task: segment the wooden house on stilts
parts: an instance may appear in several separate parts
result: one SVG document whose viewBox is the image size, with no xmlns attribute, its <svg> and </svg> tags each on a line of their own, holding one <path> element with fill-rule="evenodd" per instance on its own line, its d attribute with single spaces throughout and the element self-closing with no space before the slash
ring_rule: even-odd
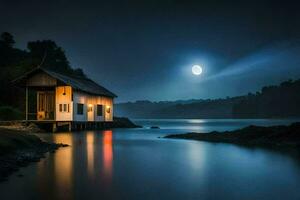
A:
<svg viewBox="0 0 300 200">
<path fill-rule="evenodd" d="M 88 78 L 83 77 L 71 76 L 39 67 L 25 74 L 14 81 L 17 85 L 26 88 L 26 120 L 37 123 L 47 123 L 52 125 L 53 131 L 56 131 L 59 126 L 68 126 L 68 130 L 77 129 L 81 129 L 102 126 L 113 121 L 113 101 L 116 95 Z M 36 97 L 29 101 L 29 91 L 32 91 Z M 36 107 L 33 112 L 28 109 L 33 107 Z"/>
</svg>

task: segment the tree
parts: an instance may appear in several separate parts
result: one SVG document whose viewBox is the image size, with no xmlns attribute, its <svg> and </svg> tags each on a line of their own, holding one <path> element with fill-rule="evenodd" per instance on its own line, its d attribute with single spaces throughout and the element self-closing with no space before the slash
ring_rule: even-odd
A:
<svg viewBox="0 0 300 200">
<path fill-rule="evenodd" d="M 32 42 L 28 42 L 27 47 L 29 50 L 29 59 L 28 61 L 31 65 L 36 67 L 39 66 L 55 71 L 65 74 L 70 75 L 85 77 L 83 70 L 79 68 L 74 70 L 75 69 L 72 69 L 63 49 L 57 45 L 54 41 L 50 40 L 48 40 L 38 41 L 40 40 Z"/>
<path fill-rule="evenodd" d="M 65 54 L 61 47 L 58 47 L 55 42 L 50 40 L 48 40 L 38 41 L 40 40 L 32 42 L 28 42 L 27 47 L 29 49 L 29 53 L 31 60 L 32 64 L 36 66 L 40 66 L 57 71 L 65 73 L 70 73 L 72 70 L 67 59 Z"/>
<path fill-rule="evenodd" d="M 15 43 L 13 36 L 11 34 L 7 32 L 3 32 L 1 35 L 1 43 L 8 47 L 12 48 Z"/>
<path fill-rule="evenodd" d="M 86 76 L 81 68 L 76 68 L 78 69 L 74 69 L 74 75 L 81 77 L 86 77 Z"/>
</svg>

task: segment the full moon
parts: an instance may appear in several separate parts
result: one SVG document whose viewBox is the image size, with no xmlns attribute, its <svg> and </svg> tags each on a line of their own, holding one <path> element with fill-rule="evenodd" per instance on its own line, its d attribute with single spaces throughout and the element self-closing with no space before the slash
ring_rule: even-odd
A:
<svg viewBox="0 0 300 200">
<path fill-rule="evenodd" d="M 192 72 L 193 74 L 198 76 L 198 75 L 202 74 L 202 67 L 198 65 L 194 65 L 192 68 Z"/>
</svg>

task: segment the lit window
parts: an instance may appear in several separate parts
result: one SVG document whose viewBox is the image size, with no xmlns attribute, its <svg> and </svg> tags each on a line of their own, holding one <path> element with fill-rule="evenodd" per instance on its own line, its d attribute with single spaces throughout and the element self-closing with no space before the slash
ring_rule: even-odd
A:
<svg viewBox="0 0 300 200">
<path fill-rule="evenodd" d="M 91 104 L 88 105 L 88 110 L 86 111 L 91 112 L 93 111 L 93 105 Z"/>
<path fill-rule="evenodd" d="M 70 112 L 69 104 L 59 104 L 59 112 Z"/>
</svg>

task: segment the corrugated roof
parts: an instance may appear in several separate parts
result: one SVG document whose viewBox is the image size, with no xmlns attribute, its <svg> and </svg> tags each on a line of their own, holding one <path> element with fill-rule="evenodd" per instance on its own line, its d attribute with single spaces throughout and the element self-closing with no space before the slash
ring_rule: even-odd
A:
<svg viewBox="0 0 300 200">
<path fill-rule="evenodd" d="M 21 79 L 27 78 L 30 74 L 34 73 L 39 70 L 41 70 L 48 74 L 54 78 L 59 80 L 67 85 L 70 85 L 74 89 L 93 94 L 106 96 L 111 97 L 117 97 L 117 95 L 116 95 L 105 88 L 101 86 L 92 80 L 88 78 L 71 76 L 67 76 L 67 75 L 52 71 L 52 70 L 42 68 L 38 68 L 34 70 L 33 70 L 21 77 L 16 80 L 17 81 Z"/>
</svg>

